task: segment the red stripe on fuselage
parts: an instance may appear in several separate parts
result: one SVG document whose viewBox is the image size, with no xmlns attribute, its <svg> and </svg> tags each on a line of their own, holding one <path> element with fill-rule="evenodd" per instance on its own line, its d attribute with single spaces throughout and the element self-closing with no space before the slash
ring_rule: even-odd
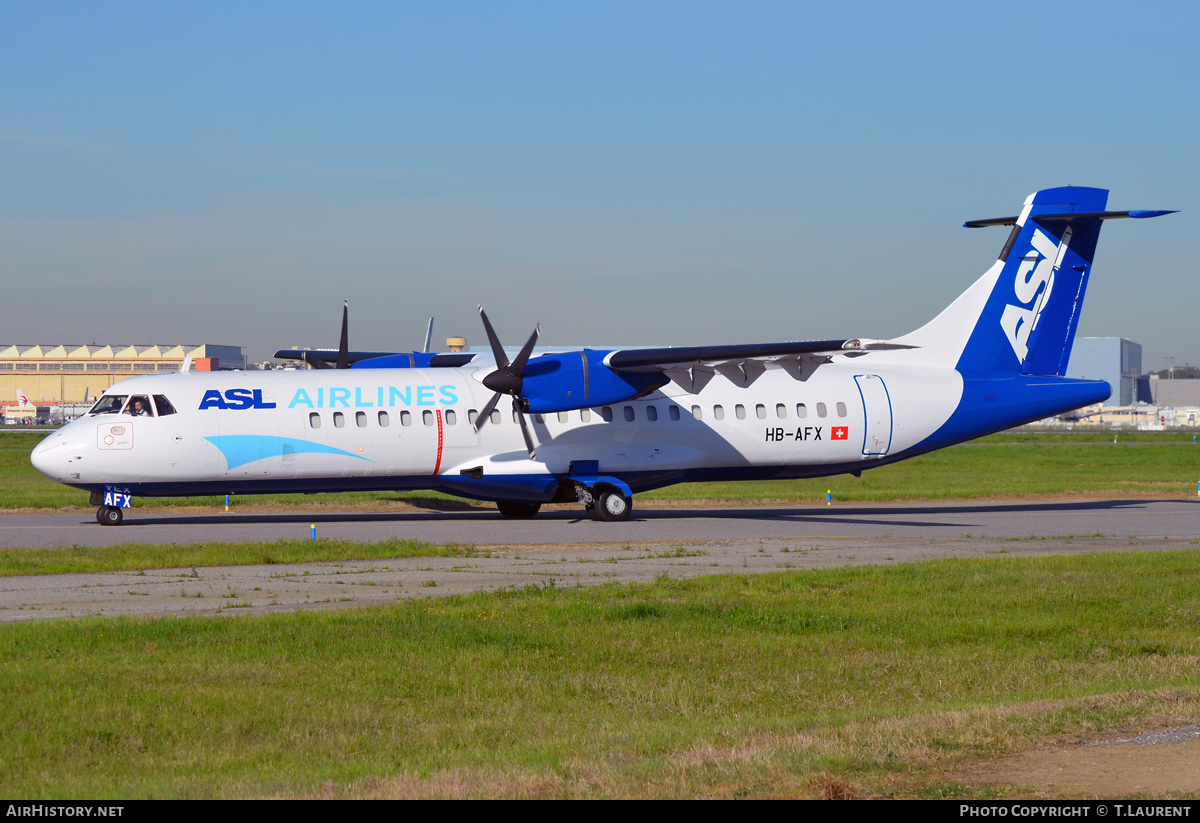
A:
<svg viewBox="0 0 1200 823">
<path fill-rule="evenodd" d="M 442 412 L 440 409 L 435 411 L 437 423 L 437 452 L 435 466 L 433 472 L 434 476 L 438 474 L 442 457 L 443 447 L 443 423 Z"/>
</svg>

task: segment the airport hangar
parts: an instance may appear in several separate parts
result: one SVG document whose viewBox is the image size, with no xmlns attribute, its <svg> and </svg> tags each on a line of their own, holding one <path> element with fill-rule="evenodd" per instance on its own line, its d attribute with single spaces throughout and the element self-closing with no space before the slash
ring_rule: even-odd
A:
<svg viewBox="0 0 1200 823">
<path fill-rule="evenodd" d="M 247 364 L 241 347 L 208 344 L 130 345 L 0 345 L 0 409 L 7 420 L 41 419 L 48 418 L 53 407 L 89 404 L 105 390 L 118 381 L 135 375 L 179 371 L 187 358 L 192 359 L 192 369 L 199 371 L 234 370 L 245 369 Z M 19 409 L 16 400 L 18 392 L 23 392 L 35 406 Z"/>
</svg>

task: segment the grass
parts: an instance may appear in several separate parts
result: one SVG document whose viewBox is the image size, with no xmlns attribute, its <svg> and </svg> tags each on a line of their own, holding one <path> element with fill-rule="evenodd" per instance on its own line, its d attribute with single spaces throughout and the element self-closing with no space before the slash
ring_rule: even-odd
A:
<svg viewBox="0 0 1200 823">
<path fill-rule="evenodd" d="M 1200 475 L 1200 446 L 1193 446 L 1191 433 L 1078 431 L 1068 432 L 1005 433 L 865 472 L 860 479 L 847 475 L 809 480 L 684 484 L 638 495 L 639 501 L 737 501 L 824 502 L 826 491 L 831 489 L 837 502 L 875 502 L 916 499 L 946 500 L 1065 494 L 1181 497 L 1194 495 Z M 5 486 L 0 509 L 88 507 L 87 493 L 65 487 L 37 474 L 27 457 L 42 435 L 4 432 L 0 438 L 0 482 Z M 307 495 L 300 494 L 233 497 L 233 507 L 261 504 L 304 507 L 365 504 L 406 504 L 435 509 L 457 509 L 480 505 L 434 492 L 381 492 Z M 139 498 L 134 506 L 201 506 L 215 509 L 224 505 L 224 498 Z M 1114 435 L 1120 444 L 1138 445 L 1112 447 Z"/>
<path fill-rule="evenodd" d="M 116 570 L 314 562 L 319 561 L 360 560 L 433 556 L 475 556 L 475 547 L 451 543 L 441 545 L 412 540 L 395 539 L 374 543 L 363 543 L 346 540 L 281 540 L 272 542 L 159 544 L 128 543 L 102 547 L 74 546 L 67 548 L 0 548 L 0 576 L 71 573 L 90 573 Z"/>
<path fill-rule="evenodd" d="M 944 776 L 953 766 L 1057 736 L 1079 738 L 1106 731 L 1200 719 L 1200 571 L 1191 552 L 1153 554 L 981 559 L 566 589 L 544 588 L 404 603 L 353 612 L 303 612 L 250 619 L 95 619 L 7 625 L 0 633 L 0 794 L 26 798 L 536 796 L 575 797 L 978 796 Z"/>
</svg>

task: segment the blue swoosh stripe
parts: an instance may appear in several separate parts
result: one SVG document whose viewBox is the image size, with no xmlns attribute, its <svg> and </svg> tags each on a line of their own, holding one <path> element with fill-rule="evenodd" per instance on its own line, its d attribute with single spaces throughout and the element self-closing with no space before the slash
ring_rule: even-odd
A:
<svg viewBox="0 0 1200 823">
<path fill-rule="evenodd" d="M 339 455 L 352 457 L 370 462 L 375 462 L 360 455 L 314 442 L 274 436 L 252 435 L 225 435 L 204 438 L 218 448 L 226 459 L 228 470 L 249 463 L 265 459 L 281 457 L 285 454 L 318 453 Z"/>
</svg>

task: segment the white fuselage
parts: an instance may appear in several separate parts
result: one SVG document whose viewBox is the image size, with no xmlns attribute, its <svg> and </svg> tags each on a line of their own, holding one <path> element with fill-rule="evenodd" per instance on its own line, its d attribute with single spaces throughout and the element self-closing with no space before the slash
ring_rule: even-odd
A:
<svg viewBox="0 0 1200 823">
<path fill-rule="evenodd" d="M 749 387 L 737 386 L 718 375 L 694 395 L 671 383 L 643 398 L 597 407 L 528 417 L 536 446 L 536 458 L 530 458 L 507 398 L 477 434 L 472 422 L 493 394 L 479 383 L 489 367 L 188 373 L 135 377 L 114 385 L 106 395 L 167 397 L 174 414 L 133 416 L 127 410 L 87 415 L 65 426 L 37 447 L 33 459 L 38 470 L 58 481 L 83 488 L 132 487 L 141 495 L 240 492 L 437 488 L 455 484 L 465 469 L 497 481 L 516 476 L 569 476 L 573 465 L 594 461 L 593 472 L 623 477 L 636 490 L 692 479 L 810 476 L 860 470 L 902 453 L 932 434 L 952 413 L 961 396 L 962 378 L 954 369 L 887 365 L 885 355 L 869 365 L 839 356 L 802 381 L 777 368 L 769 368 Z"/>
</svg>

